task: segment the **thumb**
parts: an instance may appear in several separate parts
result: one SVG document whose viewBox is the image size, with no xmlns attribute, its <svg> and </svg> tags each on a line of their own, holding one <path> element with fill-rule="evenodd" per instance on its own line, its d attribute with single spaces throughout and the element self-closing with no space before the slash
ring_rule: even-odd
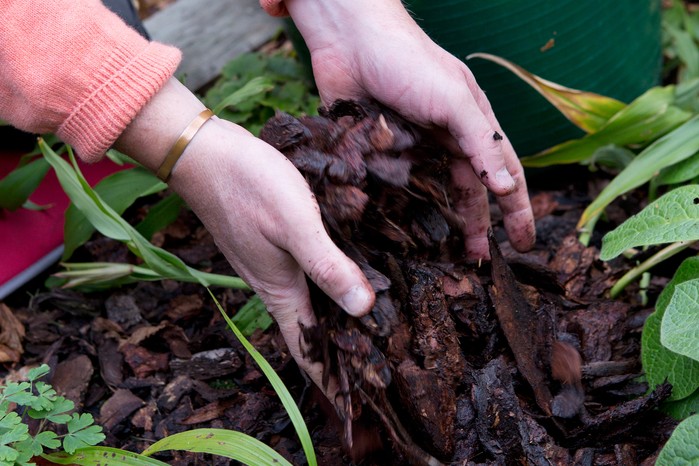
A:
<svg viewBox="0 0 699 466">
<path fill-rule="evenodd" d="M 336 302 L 344 311 L 355 317 L 360 317 L 368 313 L 374 305 L 375 296 L 372 288 L 367 279 L 356 264 L 343 253 L 321 229 L 311 240 L 307 238 L 294 244 L 289 251 L 301 267 L 323 292 Z"/>
</svg>

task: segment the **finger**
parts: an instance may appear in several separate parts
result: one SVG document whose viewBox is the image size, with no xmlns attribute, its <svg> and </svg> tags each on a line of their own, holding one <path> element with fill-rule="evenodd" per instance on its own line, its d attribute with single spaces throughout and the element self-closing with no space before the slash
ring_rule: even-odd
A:
<svg viewBox="0 0 699 466">
<path fill-rule="evenodd" d="M 489 259 L 489 251 L 487 233 L 490 226 L 490 218 L 489 207 L 486 189 L 477 178 L 469 162 L 463 159 L 455 159 L 451 165 L 452 189 L 452 198 L 454 202 L 455 211 L 464 219 L 463 228 L 466 256 L 472 259 Z"/>
<path fill-rule="evenodd" d="M 319 362 L 314 362 L 305 357 L 306 349 L 311 343 L 304 340 L 301 331 L 301 326 L 310 327 L 317 325 L 317 321 L 313 312 L 308 289 L 305 280 L 305 275 L 301 269 L 297 269 L 295 284 L 283 289 L 269 288 L 258 293 L 277 323 L 291 355 L 302 370 L 306 372 L 316 385 L 322 389 L 329 400 L 333 401 L 337 398 L 338 386 L 337 380 L 331 375 L 327 387 L 323 387 L 323 365 Z"/>
<path fill-rule="evenodd" d="M 514 178 L 516 182 L 516 188 L 510 195 L 496 197 L 498 204 L 503 214 L 503 223 L 511 244 L 517 251 L 524 252 L 530 250 L 534 245 L 536 238 L 535 222 L 524 175 L 520 165 L 519 171 L 514 167 L 510 170 L 514 174 Z"/>
<path fill-rule="evenodd" d="M 491 119 L 492 111 L 483 91 L 475 84 L 475 80 L 467 69 L 464 73 L 469 75 L 467 81 L 470 92 L 462 92 L 461 98 L 444 99 L 448 102 L 446 109 L 447 127 L 452 136 L 457 140 L 460 150 L 469 160 L 474 171 L 482 183 L 490 190 L 497 195 L 505 195 L 511 193 L 515 188 L 515 182 L 507 168 L 503 146 L 504 134 L 498 125 L 494 125 L 494 115 Z"/>
<path fill-rule="evenodd" d="M 372 288 L 368 281 L 357 265 L 350 259 L 331 241 L 319 221 L 319 228 L 314 229 L 311 235 L 303 237 L 296 241 L 290 239 L 289 246 L 289 251 L 308 275 L 323 291 L 349 314 L 356 317 L 360 317 L 368 313 L 374 305 L 375 296 Z"/>
</svg>

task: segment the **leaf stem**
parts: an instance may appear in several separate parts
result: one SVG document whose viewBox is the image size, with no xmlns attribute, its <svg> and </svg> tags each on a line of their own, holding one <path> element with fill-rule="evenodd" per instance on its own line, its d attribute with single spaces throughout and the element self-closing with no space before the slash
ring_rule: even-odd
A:
<svg viewBox="0 0 699 466">
<path fill-rule="evenodd" d="M 681 242 L 672 243 L 655 254 L 642 263 L 628 271 L 625 275 L 620 278 L 610 291 L 610 296 L 614 298 L 630 283 L 645 272 L 659 263 L 673 256 L 694 244 L 698 241 L 679 241 Z"/>
</svg>

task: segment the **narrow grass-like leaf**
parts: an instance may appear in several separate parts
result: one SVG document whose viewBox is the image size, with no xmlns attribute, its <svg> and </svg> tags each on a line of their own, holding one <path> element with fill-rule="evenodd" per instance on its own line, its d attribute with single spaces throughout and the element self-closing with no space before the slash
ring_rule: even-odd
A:
<svg viewBox="0 0 699 466">
<path fill-rule="evenodd" d="M 485 53 L 475 53 L 468 56 L 467 59 L 480 58 L 494 62 L 506 68 L 515 74 L 538 92 L 560 111 L 567 119 L 587 133 L 594 133 L 604 126 L 610 118 L 625 107 L 624 103 L 612 98 L 593 93 L 565 87 L 532 74 L 521 67 L 501 57 Z"/>
<path fill-rule="evenodd" d="M 175 221 L 178 217 L 181 210 L 184 205 L 184 201 L 176 194 L 171 194 L 158 202 L 150 208 L 145 218 L 135 226 L 136 230 L 147 239 L 152 238 L 153 234 L 163 229 Z"/>
<path fill-rule="evenodd" d="M 135 167 L 111 174 L 99 182 L 93 189 L 105 203 L 111 207 L 120 216 L 137 198 L 165 190 L 168 186 L 143 167 Z M 90 222 L 86 220 L 85 216 L 75 205 L 71 204 L 65 213 L 64 240 L 65 249 L 63 255 L 63 260 L 68 259 L 78 247 L 86 242 L 91 236 L 95 229 Z"/>
<path fill-rule="evenodd" d="M 699 466 L 699 442 L 696 441 L 699 439 L 699 415 L 694 415 L 683 421 L 677 426 L 656 460 L 655 466 Z"/>
<path fill-rule="evenodd" d="M 223 99 L 219 104 L 214 107 L 213 112 L 218 115 L 221 111 L 227 107 L 236 105 L 254 96 L 270 90 L 274 88 L 274 84 L 270 79 L 260 76 L 259 77 L 253 78 L 242 87 Z"/>
<path fill-rule="evenodd" d="M 650 145 L 631 162 L 626 169 L 619 173 L 590 205 L 584 211 L 578 223 L 578 228 L 583 228 L 586 223 L 599 215 L 605 207 L 621 195 L 647 182 L 664 167 L 677 163 L 691 156 L 699 151 L 699 115 L 692 118 L 681 126 Z"/>
<path fill-rule="evenodd" d="M 34 192 L 44 178 L 50 167 L 46 160 L 39 158 L 29 163 L 15 169 L 0 180 L 0 208 L 7 209 L 13 211 L 19 208 L 28 201 L 29 196 Z"/>
<path fill-rule="evenodd" d="M 233 459 L 250 466 L 292 466 L 285 458 L 271 448 L 255 438 L 243 433 L 224 429 L 196 429 L 193 430 L 170 435 L 158 441 L 145 450 L 142 454 L 148 456 L 158 452 L 170 450 L 182 450 L 192 452 L 207 453 Z"/>
<path fill-rule="evenodd" d="M 672 279 L 658 297 L 656 304 L 656 311 L 648 317 L 644 326 L 642 336 L 641 352 L 642 364 L 645 371 L 649 387 L 654 387 L 662 383 L 666 380 L 673 385 L 671 400 L 680 400 L 687 397 L 699 388 L 699 362 L 670 350 L 661 344 L 661 323 L 668 305 L 675 291 L 676 286 L 699 277 L 699 257 L 691 257 L 682 262 Z"/>
<path fill-rule="evenodd" d="M 258 365 L 270 382 L 286 410 L 296 430 L 305 453 L 309 466 L 317 466 L 317 461 L 311 438 L 308 429 L 296 404 L 288 390 L 274 370 L 264 358 L 249 342 L 242 334 L 226 313 L 212 292 L 208 290 L 217 307 L 231 329 L 238 339 Z"/>
<path fill-rule="evenodd" d="M 88 447 L 79 450 L 75 453 L 71 455 L 64 453 L 43 454 L 42 457 L 54 463 L 64 465 L 93 466 L 168 466 L 167 463 L 145 456 L 135 453 L 119 449 L 107 447 Z"/>
<path fill-rule="evenodd" d="M 699 185 L 689 185 L 678 188 L 667 193 L 646 207 L 642 211 L 628 219 L 621 225 L 604 236 L 600 256 L 600 260 L 611 260 L 626 250 L 633 247 L 686 241 L 699 240 Z"/>
<path fill-rule="evenodd" d="M 533 156 L 524 157 L 520 160 L 525 167 L 543 167 L 560 164 L 578 163 L 587 160 L 600 148 L 611 144 L 621 146 L 643 146 L 670 132 L 689 119 L 693 114 L 673 105 L 675 98 L 675 90 L 674 86 L 652 88 L 616 114 L 602 127 L 596 132 L 587 135 L 580 139 L 573 140 L 562 143 Z"/>
</svg>

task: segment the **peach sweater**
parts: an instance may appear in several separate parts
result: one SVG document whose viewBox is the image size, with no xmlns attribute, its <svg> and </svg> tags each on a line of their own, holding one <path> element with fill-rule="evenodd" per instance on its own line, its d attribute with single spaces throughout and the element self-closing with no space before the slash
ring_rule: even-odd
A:
<svg viewBox="0 0 699 466">
<path fill-rule="evenodd" d="M 0 0 L 0 118 L 25 131 L 36 133 L 55 133 L 65 142 L 72 145 L 79 156 L 89 162 L 98 160 L 115 141 L 140 110 L 174 73 L 181 59 L 181 52 L 173 47 L 146 40 L 124 23 L 98 0 Z M 261 0 L 261 5 L 271 14 L 279 15 L 286 13 L 280 0 Z"/>
<path fill-rule="evenodd" d="M 96 0 L 0 0 L 0 118 L 23 130 L 36 133 L 54 132 L 64 141 L 74 146 L 77 153 L 87 161 L 96 161 L 109 148 L 144 105 L 175 72 L 181 57 L 179 50 L 162 44 L 147 41 Z"/>
</svg>

